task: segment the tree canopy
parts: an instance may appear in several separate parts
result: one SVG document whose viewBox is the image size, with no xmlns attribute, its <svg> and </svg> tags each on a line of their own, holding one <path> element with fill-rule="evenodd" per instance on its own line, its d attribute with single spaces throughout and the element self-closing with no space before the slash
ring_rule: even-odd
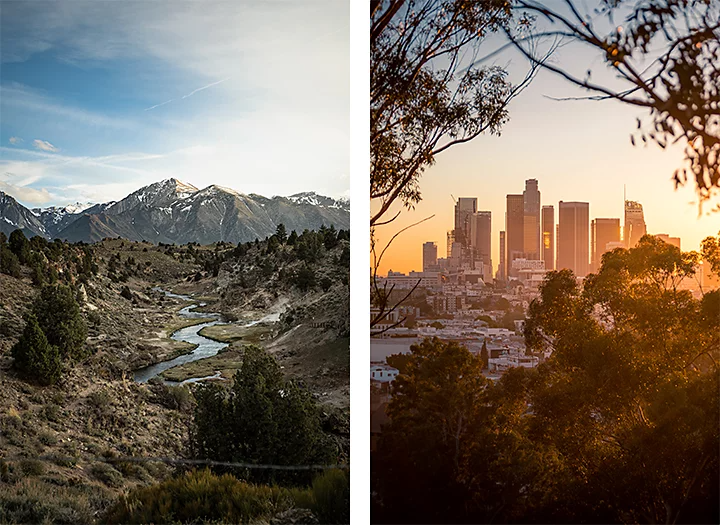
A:
<svg viewBox="0 0 720 525">
<path fill-rule="evenodd" d="M 412 349 L 412 360 L 396 380 L 388 410 L 391 422 L 385 426 L 373 464 L 380 521 L 397 522 L 437 521 L 460 522 L 580 523 L 585 522 L 717 523 L 720 517 L 719 442 L 720 398 L 720 290 L 695 297 L 676 283 L 679 276 L 692 274 L 696 257 L 645 235 L 633 250 L 617 249 L 604 255 L 600 271 L 587 277 L 581 287 L 570 271 L 550 272 L 530 308 L 524 335 L 529 350 L 548 351 L 551 356 L 535 369 L 511 368 L 494 385 L 481 376 L 482 360 L 456 344 L 430 339 Z M 447 500 L 437 486 L 452 487 Z"/>
<path fill-rule="evenodd" d="M 196 392 L 197 406 L 191 438 L 192 453 L 196 458 L 249 463 L 283 465 L 307 465 L 332 463 L 337 460 L 337 452 L 322 430 L 317 406 L 309 393 L 293 381 L 286 381 L 275 359 L 262 348 L 253 345 L 244 347 L 243 365 L 235 375 L 230 389 L 214 383 L 200 385 Z M 256 481 L 283 480 L 299 480 L 307 478 L 303 473 L 282 475 L 272 472 L 257 471 L 246 474 Z"/>
</svg>

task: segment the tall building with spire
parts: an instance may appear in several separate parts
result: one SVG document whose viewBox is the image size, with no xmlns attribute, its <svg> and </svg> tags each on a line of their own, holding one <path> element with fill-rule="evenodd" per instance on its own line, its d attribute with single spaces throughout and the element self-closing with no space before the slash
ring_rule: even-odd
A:
<svg viewBox="0 0 720 525">
<path fill-rule="evenodd" d="M 557 269 L 571 269 L 577 277 L 585 277 L 589 272 L 589 202 L 566 202 L 560 201 L 558 217 L 558 248 Z"/>
<path fill-rule="evenodd" d="M 454 214 L 454 240 L 466 246 L 470 246 L 470 240 L 471 216 L 477 212 L 477 198 L 473 197 L 459 197 L 455 205 Z"/>
<path fill-rule="evenodd" d="M 555 231 L 554 208 L 551 204 L 547 206 L 542 206 L 541 213 L 542 218 L 541 245 L 542 260 L 545 262 L 545 270 L 554 270 L 555 266 Z"/>
<path fill-rule="evenodd" d="M 642 205 L 638 202 L 625 200 L 624 205 L 624 240 L 626 248 L 632 248 L 636 246 L 641 237 L 647 233 Z"/>
</svg>

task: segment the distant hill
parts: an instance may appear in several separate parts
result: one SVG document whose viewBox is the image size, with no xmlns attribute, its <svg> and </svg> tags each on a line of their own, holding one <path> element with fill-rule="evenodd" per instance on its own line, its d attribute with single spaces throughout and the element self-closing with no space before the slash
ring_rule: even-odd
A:
<svg viewBox="0 0 720 525">
<path fill-rule="evenodd" d="M 30 211 L 8 195 L 0 192 L 0 227 L 6 234 L 19 227 L 29 236 L 36 235 L 73 241 L 95 242 L 107 237 L 122 237 L 130 240 L 184 244 L 190 242 L 208 244 L 219 241 L 238 243 L 266 237 L 274 233 L 278 224 L 283 223 L 288 231 L 312 229 L 333 225 L 338 229 L 349 229 L 349 202 L 319 195 L 313 192 L 300 193 L 289 197 L 265 197 L 255 194 L 247 195 L 228 188 L 213 185 L 201 190 L 175 179 L 168 179 L 139 189 L 120 201 L 98 204 L 85 203 Z"/>
</svg>

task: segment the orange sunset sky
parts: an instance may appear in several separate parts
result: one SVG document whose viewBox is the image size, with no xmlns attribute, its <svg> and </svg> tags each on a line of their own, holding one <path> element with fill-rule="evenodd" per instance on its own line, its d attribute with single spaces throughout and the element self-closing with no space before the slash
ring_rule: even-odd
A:
<svg viewBox="0 0 720 525">
<path fill-rule="evenodd" d="M 542 205 L 554 205 L 556 223 L 558 200 L 590 202 L 590 219 L 606 217 L 623 219 L 623 188 L 625 184 L 628 198 L 643 204 L 648 234 L 664 233 L 681 238 L 681 246 L 684 251 L 699 249 L 701 240 L 720 231 L 720 212 L 708 212 L 719 200 L 705 205 L 701 214 L 693 185 L 675 190 L 671 177 L 675 170 L 683 167 L 683 144 L 663 150 L 652 142 L 645 147 L 631 145 L 630 136 L 636 129 L 636 117 L 647 117 L 647 112 L 611 100 L 603 101 L 580 100 L 558 101 L 551 98 L 584 96 L 588 94 L 549 72 L 541 71 L 532 84 L 509 106 L 510 120 L 504 127 L 501 136 L 482 136 L 467 144 L 455 146 L 437 157 L 435 165 L 425 171 L 419 182 L 423 200 L 412 210 L 405 210 L 395 222 L 376 229 L 376 237 L 382 246 L 398 230 L 433 214 L 434 218 L 405 232 L 395 240 L 385 255 L 379 270 L 383 276 L 388 270 L 399 271 L 422 270 L 422 243 L 433 240 L 438 246 L 438 257 L 446 256 L 446 232 L 453 228 L 454 197 L 478 197 L 478 210 L 492 211 L 492 260 L 494 273 L 499 262 L 499 232 L 505 229 L 505 195 L 523 193 L 525 179 L 538 178 Z M 602 73 L 604 67 L 600 58 L 577 47 L 566 46 L 552 58 L 556 64 L 582 71 L 591 67 Z M 519 77 L 527 66 L 518 55 L 508 52 L 496 59 L 496 63 L 508 67 L 511 79 Z M 391 217 L 400 207 L 396 205 L 387 217 Z M 372 202 L 371 211 L 377 208 Z"/>
</svg>

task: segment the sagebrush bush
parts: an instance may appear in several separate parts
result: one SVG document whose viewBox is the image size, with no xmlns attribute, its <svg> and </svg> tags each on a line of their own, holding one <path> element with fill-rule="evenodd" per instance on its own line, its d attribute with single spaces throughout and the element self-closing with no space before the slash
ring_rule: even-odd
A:
<svg viewBox="0 0 720 525">
<path fill-rule="evenodd" d="M 111 487 L 120 487 L 123 483 L 123 474 L 108 463 L 98 462 L 91 465 L 90 471 L 95 478 Z"/>
<path fill-rule="evenodd" d="M 217 475 L 208 470 L 189 472 L 149 487 L 138 488 L 121 498 L 103 520 L 110 523 L 201 523 L 205 522 L 246 523 L 269 520 L 292 508 L 308 509 L 323 523 L 332 524 L 349 523 L 349 473 L 339 470 L 330 470 L 316 476 L 310 488 L 287 488 L 276 486 L 250 484 L 229 474 Z"/>
<path fill-rule="evenodd" d="M 349 472 L 340 470 L 328 470 L 314 479 L 312 485 L 312 493 L 314 501 L 312 509 L 319 519 L 321 523 L 336 524 L 350 522 L 350 487 Z"/>
<path fill-rule="evenodd" d="M 267 519 L 293 506 L 293 499 L 289 490 L 283 488 L 248 484 L 228 474 L 218 476 L 207 470 L 189 472 L 156 485 L 137 489 L 122 497 L 107 515 L 105 521 L 111 523 L 186 523 L 209 522 L 245 523 Z"/>
<path fill-rule="evenodd" d="M 62 487 L 35 479 L 24 479 L 13 485 L 5 485 L 0 492 L 0 523 L 40 523 L 79 524 L 94 523 L 97 511 L 102 511 L 106 508 L 110 497 L 106 490 L 96 486 L 82 488 L 78 487 Z"/>
</svg>

